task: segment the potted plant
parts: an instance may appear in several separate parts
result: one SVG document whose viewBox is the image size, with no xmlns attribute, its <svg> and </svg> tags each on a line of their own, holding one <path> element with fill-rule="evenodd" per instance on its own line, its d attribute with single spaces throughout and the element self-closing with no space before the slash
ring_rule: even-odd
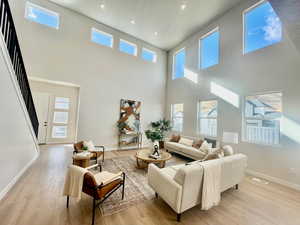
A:
<svg viewBox="0 0 300 225">
<path fill-rule="evenodd" d="M 155 146 L 159 146 L 159 141 L 163 139 L 161 138 L 163 138 L 161 133 L 157 130 L 155 130 L 149 129 L 145 131 L 145 136 L 146 134 L 147 139 L 151 140 L 152 144 L 152 147 L 154 150 Z"/>
<path fill-rule="evenodd" d="M 161 148 L 165 147 L 163 146 L 164 142 L 163 141 L 166 135 L 166 133 L 170 131 L 172 127 L 170 121 L 165 119 L 161 119 L 153 123 L 152 121 L 150 124 L 150 129 L 146 130 L 145 133 L 148 140 L 149 138 L 152 142 L 157 141 L 159 142 L 159 147 Z M 154 141 L 152 140 L 155 139 Z"/>
</svg>

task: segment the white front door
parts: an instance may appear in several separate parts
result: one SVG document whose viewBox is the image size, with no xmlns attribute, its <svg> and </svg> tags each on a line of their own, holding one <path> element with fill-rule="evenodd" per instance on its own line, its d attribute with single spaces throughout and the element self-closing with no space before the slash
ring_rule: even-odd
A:
<svg viewBox="0 0 300 225">
<path fill-rule="evenodd" d="M 39 122 L 39 127 L 38 140 L 39 144 L 46 144 L 47 140 L 48 124 L 49 115 L 49 111 L 50 95 L 47 93 L 38 92 L 34 92 L 33 95 L 33 97 L 38 118 Z"/>
<path fill-rule="evenodd" d="M 43 84 L 35 82 L 30 82 L 33 90 L 33 96 L 38 117 L 40 125 L 39 126 L 39 132 L 38 139 L 40 144 L 53 144 L 74 143 L 76 140 L 78 102 L 79 92 L 79 88 L 52 84 Z"/>
</svg>

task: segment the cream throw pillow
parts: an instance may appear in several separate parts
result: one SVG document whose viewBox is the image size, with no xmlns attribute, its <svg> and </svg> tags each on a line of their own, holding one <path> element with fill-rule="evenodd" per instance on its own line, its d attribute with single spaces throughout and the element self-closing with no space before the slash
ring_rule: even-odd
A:
<svg viewBox="0 0 300 225">
<path fill-rule="evenodd" d="M 192 146 L 194 141 L 186 138 L 181 137 L 180 141 L 178 142 L 181 144 L 188 146 Z"/>
<path fill-rule="evenodd" d="M 84 148 L 85 147 L 90 151 L 96 150 L 95 149 L 95 147 L 92 141 L 84 141 L 83 144 Z"/>
<path fill-rule="evenodd" d="M 199 150 L 206 154 L 209 154 L 212 150 L 212 144 L 210 144 L 206 141 L 204 141 L 201 146 Z"/>
</svg>

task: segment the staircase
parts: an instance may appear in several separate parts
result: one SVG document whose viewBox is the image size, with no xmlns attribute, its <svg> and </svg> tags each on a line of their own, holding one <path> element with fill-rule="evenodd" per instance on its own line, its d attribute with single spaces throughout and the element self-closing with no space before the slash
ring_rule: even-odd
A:
<svg viewBox="0 0 300 225">
<path fill-rule="evenodd" d="M 20 90 L 21 91 L 26 108 L 31 121 L 32 126 L 35 133 L 36 137 L 38 136 L 38 130 L 39 124 L 34 104 L 30 88 L 22 55 L 17 36 L 16 30 L 14 24 L 13 19 L 9 5 L 8 0 L 0 0 L 0 27 L 9 55 L 17 80 Z"/>
</svg>

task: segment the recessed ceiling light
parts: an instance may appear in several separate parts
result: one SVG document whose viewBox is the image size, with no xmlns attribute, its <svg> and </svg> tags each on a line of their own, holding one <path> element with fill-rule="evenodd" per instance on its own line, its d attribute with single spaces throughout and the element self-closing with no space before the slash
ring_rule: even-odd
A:
<svg viewBox="0 0 300 225">
<path fill-rule="evenodd" d="M 186 3 L 182 3 L 184 4 L 181 4 L 180 8 L 182 9 L 180 10 L 185 10 L 187 6 Z"/>
<path fill-rule="evenodd" d="M 158 34 L 158 32 L 154 32 L 154 35 L 157 36 Z"/>
<path fill-rule="evenodd" d="M 135 24 L 135 20 L 131 20 L 130 22 L 131 24 Z"/>
<path fill-rule="evenodd" d="M 103 9 L 105 8 L 105 6 L 102 2 L 102 4 L 100 4 L 100 8 Z"/>
</svg>

